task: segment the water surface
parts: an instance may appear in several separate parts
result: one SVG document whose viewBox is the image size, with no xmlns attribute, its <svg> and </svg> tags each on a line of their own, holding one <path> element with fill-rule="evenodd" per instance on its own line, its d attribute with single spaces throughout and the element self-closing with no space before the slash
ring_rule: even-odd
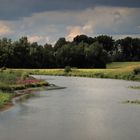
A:
<svg viewBox="0 0 140 140">
<path fill-rule="evenodd" d="M 140 90 L 136 90 L 128 88 L 128 86 L 140 85 L 140 83 L 120 80 L 100 79 L 70 77 L 69 77 L 38 76 L 36 77 L 45 79 L 51 83 L 67 88 L 59 90 L 55 90 L 43 91 L 37 92 L 38 96 L 21 103 L 18 103 L 8 111 L 2 112 L 0 114 L 0 140 L 140 140 L 140 105 L 124 104 L 123 105 L 122 101 L 140 99 Z"/>
</svg>

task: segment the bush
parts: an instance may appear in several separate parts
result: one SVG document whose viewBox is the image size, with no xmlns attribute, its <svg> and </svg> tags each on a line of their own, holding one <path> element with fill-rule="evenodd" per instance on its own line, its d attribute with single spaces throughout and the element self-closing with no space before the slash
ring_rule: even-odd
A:
<svg viewBox="0 0 140 140">
<path fill-rule="evenodd" d="M 7 70 L 6 69 L 5 65 L 4 67 L 1 68 L 1 71 Z"/>
<path fill-rule="evenodd" d="M 95 73 L 95 77 L 100 78 L 104 78 L 104 74 L 102 73 Z"/>
<path fill-rule="evenodd" d="M 140 67 L 136 67 L 138 68 L 134 68 L 133 71 L 134 75 L 140 74 Z"/>
<path fill-rule="evenodd" d="M 71 72 L 71 67 L 70 66 L 66 66 L 64 70 L 65 73 L 67 73 Z"/>
<path fill-rule="evenodd" d="M 28 76 L 29 78 L 29 74 L 27 72 L 23 72 L 21 76 L 21 80 L 25 80 Z"/>
</svg>

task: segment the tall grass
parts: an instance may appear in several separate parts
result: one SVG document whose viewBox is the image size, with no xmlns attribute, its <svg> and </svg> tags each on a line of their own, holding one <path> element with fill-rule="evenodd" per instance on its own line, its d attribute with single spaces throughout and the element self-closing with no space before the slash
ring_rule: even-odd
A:
<svg viewBox="0 0 140 140">
<path fill-rule="evenodd" d="M 8 70 L 1 71 L 0 74 L 0 90 L 6 92 L 12 92 L 12 91 L 25 89 L 31 87 L 37 87 L 46 86 L 49 84 L 45 81 L 34 79 L 30 77 L 29 78 L 29 73 L 28 71 L 14 70 L 8 69 L 10 70 L 6 69 Z"/>
<path fill-rule="evenodd" d="M 134 71 L 135 69 L 140 68 L 140 62 L 113 62 L 115 63 L 108 64 L 107 69 L 85 69 L 71 68 L 71 71 L 68 73 L 66 73 L 64 69 L 35 69 L 37 70 L 32 69 L 28 69 L 14 70 L 16 71 L 29 72 L 27 73 L 34 74 L 46 75 L 63 76 L 76 76 L 85 77 L 102 78 L 107 78 L 118 79 L 131 80 L 135 80 L 140 81 L 140 74 L 135 74 Z"/>
<path fill-rule="evenodd" d="M 5 71 L 1 71 L 0 74 L 0 84 L 15 84 L 16 80 L 21 76 L 21 72 L 17 72 L 9 70 L 7 71 L 6 69 Z"/>
<path fill-rule="evenodd" d="M 0 91 L 0 108 L 7 103 L 10 102 L 11 98 L 12 98 L 12 94 L 8 93 L 1 93 Z"/>
<path fill-rule="evenodd" d="M 107 69 L 115 69 L 122 68 L 131 67 L 135 67 L 140 66 L 140 62 L 115 62 L 107 64 Z"/>
</svg>

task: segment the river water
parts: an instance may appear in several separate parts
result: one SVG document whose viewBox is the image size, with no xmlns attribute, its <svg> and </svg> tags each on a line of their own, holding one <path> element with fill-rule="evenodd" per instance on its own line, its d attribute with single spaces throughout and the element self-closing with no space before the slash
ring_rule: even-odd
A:
<svg viewBox="0 0 140 140">
<path fill-rule="evenodd" d="M 66 87 L 65 89 L 58 90 L 40 91 L 36 93 L 38 96 L 16 104 L 15 106 L 8 110 L 0 113 L 0 140 L 140 140 L 140 105 L 128 104 L 121 103 L 124 102 L 122 101 L 140 99 L 140 90 L 134 90 L 127 87 L 130 86 L 140 85 L 140 83 L 120 80 L 102 79 L 86 78 L 68 77 L 46 76 L 36 76 L 37 78 L 41 78 L 45 79 L 51 83 L 61 86 Z"/>
</svg>

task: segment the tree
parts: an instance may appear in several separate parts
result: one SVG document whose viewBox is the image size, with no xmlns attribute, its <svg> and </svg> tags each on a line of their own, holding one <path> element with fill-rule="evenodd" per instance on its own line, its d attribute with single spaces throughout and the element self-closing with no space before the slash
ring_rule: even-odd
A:
<svg viewBox="0 0 140 140">
<path fill-rule="evenodd" d="M 0 40 L 0 67 L 4 67 L 2 66 L 9 67 L 11 64 L 11 59 L 13 55 L 13 52 L 12 43 L 11 39 L 3 38 L 4 39 Z"/>
<path fill-rule="evenodd" d="M 30 67 L 30 58 L 29 53 L 30 49 L 29 46 L 30 48 L 30 43 L 28 41 L 27 37 L 23 37 L 21 38 L 17 41 L 13 43 L 13 48 L 14 52 L 12 53 L 14 53 L 13 62 L 14 67 L 21 68 L 28 67 L 26 68 Z"/>
<path fill-rule="evenodd" d="M 95 39 L 91 37 L 89 37 L 85 35 L 80 35 L 76 36 L 73 40 L 73 42 L 75 42 L 77 44 L 81 43 L 81 42 L 89 44 L 93 44 L 91 43 L 95 42 Z"/>
<path fill-rule="evenodd" d="M 91 44 L 88 49 L 87 47 L 85 51 L 87 64 L 91 67 L 96 68 L 106 68 L 107 58 L 108 60 L 107 55 L 107 53 L 104 49 L 103 51 L 103 47 L 101 43 L 100 45 L 99 42 L 94 42 L 96 43 Z"/>
<path fill-rule="evenodd" d="M 103 45 L 103 49 L 109 53 L 112 53 L 113 48 L 114 44 L 114 39 L 113 41 L 112 37 L 106 35 L 102 35 L 97 37 L 96 36 L 96 41 L 97 41 L 101 44 Z"/>
<path fill-rule="evenodd" d="M 56 51 L 62 47 L 63 45 L 67 44 L 67 42 L 65 38 L 59 38 L 57 42 L 55 43 L 54 47 L 54 51 Z"/>
<path fill-rule="evenodd" d="M 43 48 L 43 56 L 42 67 L 46 68 L 50 68 L 55 67 L 55 60 L 54 55 L 53 48 L 51 44 L 48 44 L 46 43 Z"/>
</svg>

